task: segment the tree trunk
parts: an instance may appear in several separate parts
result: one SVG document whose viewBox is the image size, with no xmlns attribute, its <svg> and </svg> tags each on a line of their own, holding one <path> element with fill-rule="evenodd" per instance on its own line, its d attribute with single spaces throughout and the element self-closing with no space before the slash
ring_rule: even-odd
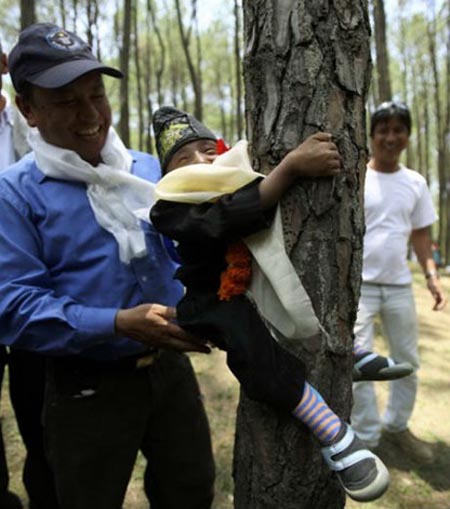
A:
<svg viewBox="0 0 450 509">
<path fill-rule="evenodd" d="M 152 0 L 148 0 L 147 5 L 148 10 L 151 15 L 153 30 L 156 35 L 158 41 L 158 45 L 160 53 L 160 57 L 157 63 L 155 71 L 156 77 L 157 96 L 158 102 L 158 106 L 161 107 L 164 101 L 163 84 L 163 78 L 165 67 L 165 63 L 166 47 L 161 32 L 159 28 L 159 24 L 155 14 L 155 8 Z M 166 34 L 167 37 L 170 41 L 170 35 Z"/>
<path fill-rule="evenodd" d="M 180 35 L 182 46 L 184 52 L 189 73 L 194 93 L 194 116 L 201 121 L 203 116 L 202 102 L 203 104 L 202 92 L 200 65 L 195 66 L 193 57 L 190 50 L 191 35 L 196 15 L 196 1 L 192 0 L 192 14 L 190 26 L 186 32 L 182 18 L 181 8 L 179 0 L 175 0 L 175 4 Z"/>
<path fill-rule="evenodd" d="M 20 7 L 21 17 L 20 22 L 21 26 L 21 30 L 36 22 L 36 15 L 35 0 L 20 0 Z"/>
<path fill-rule="evenodd" d="M 447 214 L 446 223 L 446 227 L 447 235 L 445 249 L 441 245 L 441 254 L 447 265 L 449 264 L 450 258 L 450 236 L 449 232 L 450 224 L 450 205 L 449 201 L 450 189 L 450 127 L 450 0 L 448 0 L 447 5 L 446 46 L 446 92 L 445 96 L 446 106 L 446 113 L 444 139 L 444 143 L 446 148 L 445 154 L 446 182 L 446 194 L 445 192 Z"/>
<path fill-rule="evenodd" d="M 439 192 L 439 205 L 438 214 L 440 218 L 438 243 L 443 251 L 443 256 L 447 258 L 447 253 L 445 252 L 447 235 L 446 226 L 446 222 L 442 219 L 447 217 L 447 212 L 446 208 L 447 202 L 446 196 L 447 192 L 446 185 L 445 150 L 446 151 L 445 135 L 443 127 L 443 117 L 441 108 L 442 106 L 440 96 L 440 81 L 436 51 L 436 15 L 433 11 L 433 17 L 427 24 L 428 48 L 431 65 L 435 114 L 436 122 L 436 144 L 438 155 L 438 170 Z"/>
<path fill-rule="evenodd" d="M 235 61 L 236 91 L 236 122 L 237 138 L 242 140 L 243 134 L 243 126 L 242 103 L 242 69 L 240 45 L 240 9 L 238 4 L 238 0 L 234 0 L 235 29 L 234 34 L 234 53 Z"/>
<path fill-rule="evenodd" d="M 243 4 L 245 37 L 244 77 L 248 135 L 252 148 L 252 157 L 255 169 L 267 173 L 290 150 L 309 135 L 319 130 L 331 132 L 343 157 L 344 165 L 343 175 L 337 178 L 303 180 L 282 200 L 286 248 L 310 296 L 319 319 L 328 333 L 300 343 L 293 351 L 306 363 L 309 380 L 322 394 L 334 410 L 345 420 L 349 417 L 351 406 L 352 335 L 359 295 L 364 224 L 362 203 L 363 181 L 367 155 L 365 129 L 365 104 L 370 76 L 369 24 L 367 2 L 363 0 L 326 2 L 245 0 Z M 317 442 L 308 431 L 290 416 L 278 414 L 266 406 L 254 402 L 241 393 L 237 421 L 234 470 L 235 482 L 235 508 L 240 509 L 332 509 L 345 507 L 345 496 L 336 479 L 322 460 Z"/>
<path fill-rule="evenodd" d="M 143 151 L 144 147 L 144 136 L 145 132 L 144 117 L 144 105 L 142 89 L 142 82 L 141 59 L 139 41 L 138 14 L 138 4 L 136 1 L 132 8 L 133 33 L 134 49 L 134 58 L 136 77 L 136 95 L 138 114 L 138 146 L 140 151 Z"/>
<path fill-rule="evenodd" d="M 144 85 L 145 103 L 147 114 L 146 116 L 147 120 L 145 128 L 145 149 L 147 153 L 153 153 L 153 146 L 151 129 L 153 114 L 153 104 L 151 96 L 151 93 L 153 89 L 153 61 L 152 56 L 153 48 L 151 40 L 151 29 L 152 25 L 151 21 L 152 17 L 151 3 L 150 0 L 147 3 L 146 22 L 145 45 L 145 49 L 143 58 L 144 78 Z"/>
<path fill-rule="evenodd" d="M 408 72 L 408 65 L 411 57 L 409 55 L 406 40 L 407 41 L 405 20 L 400 13 L 400 48 L 399 48 L 401 56 L 401 79 L 403 94 L 403 100 L 409 107 Z M 412 149 L 411 144 L 408 144 L 406 148 L 406 165 L 411 168 L 411 159 Z M 399 9 L 402 14 L 407 8 L 408 2 L 407 0 L 399 0 Z"/>
<path fill-rule="evenodd" d="M 130 143 L 129 120 L 129 102 L 128 98 L 129 84 L 129 67 L 130 49 L 131 27 L 131 18 L 132 0 L 124 0 L 123 19 L 122 45 L 120 53 L 120 69 L 124 76 L 121 80 L 120 85 L 120 109 L 119 132 L 121 138 L 125 146 L 129 147 Z"/>
<path fill-rule="evenodd" d="M 61 19 L 61 26 L 64 27 L 66 26 L 66 9 L 65 0 L 59 0 L 58 2 Z"/>
<path fill-rule="evenodd" d="M 387 101 L 392 99 L 389 65 L 389 55 L 387 49 L 386 24 L 386 18 L 383 0 L 373 0 L 373 9 L 374 29 L 376 53 L 376 66 L 378 89 L 378 94 L 379 102 Z"/>
</svg>

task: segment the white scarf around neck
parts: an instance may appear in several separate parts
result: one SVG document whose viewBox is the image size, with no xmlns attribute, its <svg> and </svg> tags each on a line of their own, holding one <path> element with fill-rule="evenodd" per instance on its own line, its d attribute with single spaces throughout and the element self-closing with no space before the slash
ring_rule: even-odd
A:
<svg viewBox="0 0 450 509">
<path fill-rule="evenodd" d="M 28 143 L 34 152 L 37 165 L 46 176 L 62 180 L 83 182 L 87 184 L 87 195 L 96 219 L 99 225 L 113 235 L 118 244 L 120 260 L 125 263 L 129 263 L 132 259 L 144 256 L 147 252 L 144 233 L 141 227 L 138 210 L 148 210 L 154 204 L 154 184 L 131 174 L 132 157 L 113 128 L 110 127 L 106 141 L 101 153 L 102 162 L 95 167 L 83 159 L 75 152 L 52 145 L 44 140 L 37 129 L 30 130 L 28 136 Z"/>
</svg>

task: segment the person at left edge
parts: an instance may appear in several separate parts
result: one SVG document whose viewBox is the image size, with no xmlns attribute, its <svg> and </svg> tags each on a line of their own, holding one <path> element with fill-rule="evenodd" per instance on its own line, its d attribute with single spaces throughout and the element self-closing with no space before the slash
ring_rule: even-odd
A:
<svg viewBox="0 0 450 509">
<path fill-rule="evenodd" d="M 2 344 L 47 355 L 47 383 L 43 412 L 46 451 L 54 474 L 59 503 L 63 509 L 120 509 L 139 449 L 147 459 L 143 485 L 152 509 L 210 509 L 213 495 L 214 469 L 208 425 L 193 370 L 183 351 L 210 351 L 202 342 L 189 335 L 173 322 L 175 304 L 182 295 L 182 287 L 171 278 L 175 268 L 158 233 L 135 218 L 134 211 L 147 203 L 149 182 L 160 178 L 160 166 L 152 156 L 127 150 L 111 126 L 111 110 L 103 83 L 103 73 L 120 79 L 122 73 L 99 62 L 83 39 L 55 25 L 46 23 L 27 26 L 9 56 L 10 75 L 17 94 L 16 102 L 33 131 L 28 140 L 34 151 L 0 175 L 0 205 L 4 214 L 0 225 L 0 331 Z"/>
<path fill-rule="evenodd" d="M 30 509 L 58 509 L 53 479 L 44 451 L 42 426 L 40 418 L 45 384 L 45 357 L 35 353 L 7 347 L 0 345 L 0 388 L 2 384 L 7 366 L 9 379 L 9 392 L 17 423 L 26 451 L 22 469 L 22 479 L 28 496 Z M 26 140 L 27 127 L 26 122 L 12 103 L 10 97 L 3 89 L 2 76 L 8 73 L 8 60 L 0 39 L 0 171 L 4 170 L 30 150 Z M 3 438 L 0 425 L 0 509 L 18 509 L 22 507 L 22 503 L 17 495 L 8 489 L 9 474 Z"/>
</svg>

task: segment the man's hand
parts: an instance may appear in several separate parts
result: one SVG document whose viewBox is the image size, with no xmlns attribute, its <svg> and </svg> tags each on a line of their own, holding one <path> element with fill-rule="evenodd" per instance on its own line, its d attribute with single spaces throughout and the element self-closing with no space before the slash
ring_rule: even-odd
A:
<svg viewBox="0 0 450 509">
<path fill-rule="evenodd" d="M 184 352 L 193 352 L 210 353 L 210 348 L 206 345 L 206 341 L 195 337 L 185 331 L 173 322 L 176 317 L 176 309 L 158 304 L 143 304 L 132 308 L 119 310 L 116 315 L 115 322 L 116 335 L 124 336 L 155 348 L 172 349 Z"/>
<path fill-rule="evenodd" d="M 332 141 L 332 136 L 328 133 L 319 132 L 310 136 L 295 149 L 290 152 L 285 159 L 291 170 L 296 173 L 296 177 L 319 177 L 336 176 L 341 172 L 342 164 L 342 159 L 336 146 Z"/>
<path fill-rule="evenodd" d="M 427 286 L 434 299 L 435 303 L 434 302 L 433 310 L 437 311 L 441 310 L 445 308 L 447 303 L 447 297 L 441 285 L 439 278 L 435 276 L 433 276 L 427 279 Z"/>
</svg>

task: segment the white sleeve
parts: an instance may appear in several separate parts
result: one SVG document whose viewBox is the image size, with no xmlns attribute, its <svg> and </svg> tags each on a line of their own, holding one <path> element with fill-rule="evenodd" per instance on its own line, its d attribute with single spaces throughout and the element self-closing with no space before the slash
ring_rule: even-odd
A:
<svg viewBox="0 0 450 509">
<path fill-rule="evenodd" d="M 429 226 L 435 222 L 438 218 L 432 199 L 431 194 L 429 190 L 425 180 L 423 178 L 423 182 L 421 182 L 421 192 L 419 197 L 413 210 L 411 215 L 411 219 L 412 229 L 418 229 L 423 228 Z"/>
</svg>

